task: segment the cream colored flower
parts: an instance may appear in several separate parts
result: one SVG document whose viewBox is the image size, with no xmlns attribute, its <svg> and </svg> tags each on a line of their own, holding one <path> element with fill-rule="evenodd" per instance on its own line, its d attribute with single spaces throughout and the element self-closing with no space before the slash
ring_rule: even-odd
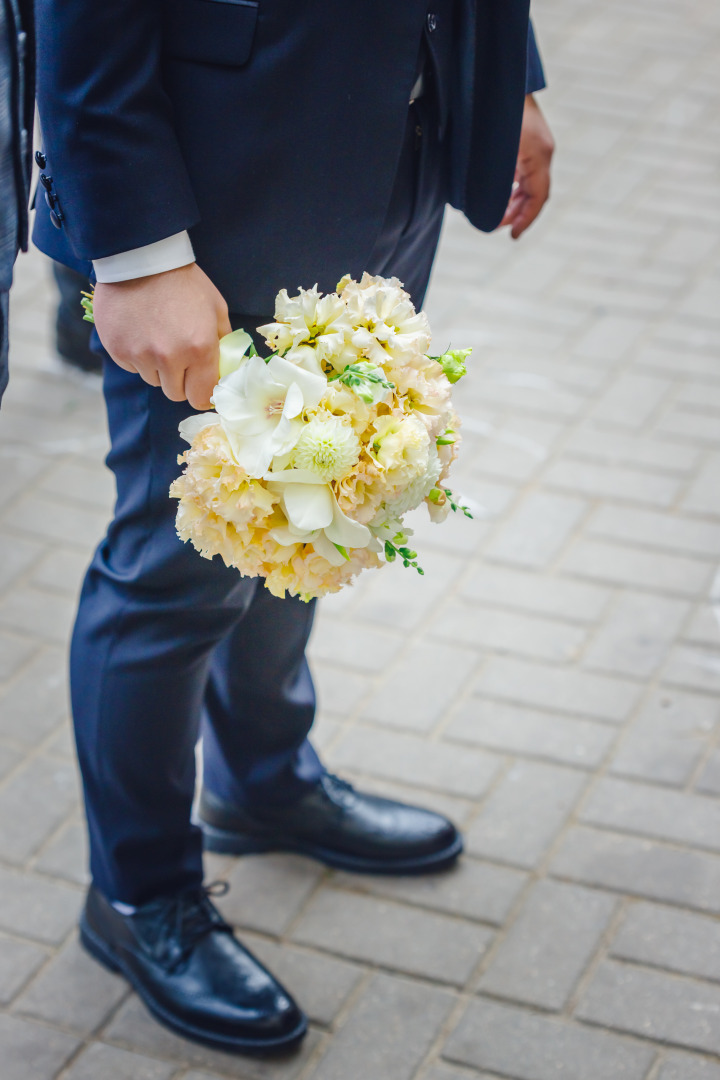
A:
<svg viewBox="0 0 720 1080">
<path fill-rule="evenodd" d="M 342 479 L 357 461 L 360 454 L 360 441 L 350 426 L 335 417 L 323 419 L 317 417 L 304 426 L 292 455 L 292 463 L 299 469 L 310 470 L 325 482 Z"/>
<path fill-rule="evenodd" d="M 398 416 L 392 414 L 378 417 L 373 423 L 374 433 L 369 449 L 374 460 L 390 475 L 392 484 L 408 483 L 416 477 L 423 474 L 427 468 L 430 443 L 428 433 L 423 423 L 412 415 Z"/>
<path fill-rule="evenodd" d="M 437 452 L 434 448 L 430 447 L 427 465 L 424 472 L 417 476 L 406 485 L 400 487 L 395 494 L 384 500 L 383 505 L 385 512 L 396 518 L 402 518 L 404 514 L 419 506 L 438 482 L 441 472 L 441 462 Z"/>
<path fill-rule="evenodd" d="M 259 327 L 259 332 L 263 333 L 269 345 L 278 352 L 306 344 L 311 345 L 321 360 L 337 356 L 344 352 L 352 329 L 345 303 L 336 293 L 322 295 L 316 285 L 310 290 L 300 289 L 298 295 L 291 298 L 285 289 L 281 290 L 276 297 L 275 322 Z"/>
<path fill-rule="evenodd" d="M 431 340 L 428 320 L 424 312 L 416 312 L 409 295 L 396 278 L 385 279 L 364 274 L 360 282 L 342 280 L 341 298 L 345 301 L 354 330 L 350 340 L 354 346 L 374 363 L 381 365 L 390 359 L 400 363 L 407 363 L 427 353 Z"/>
<path fill-rule="evenodd" d="M 259 477 L 266 472 L 275 456 L 286 454 L 295 446 L 303 426 L 300 416 L 304 409 L 317 405 L 326 390 L 327 382 L 324 376 L 311 373 L 275 355 L 267 363 L 257 355 L 244 360 L 236 370 L 219 382 L 211 399 L 230 442 L 236 460 L 250 476 Z"/>
<path fill-rule="evenodd" d="M 321 532 L 336 550 L 338 546 L 345 549 L 366 547 L 372 539 L 367 527 L 349 518 L 341 511 L 330 484 L 322 481 L 315 473 L 308 470 L 292 469 L 268 474 L 264 477 L 270 491 L 280 495 L 281 506 L 287 520 L 287 529 L 280 527 L 273 530 L 273 537 L 280 543 L 291 542 L 316 543 Z M 319 540 L 325 551 L 330 550 Z"/>
</svg>

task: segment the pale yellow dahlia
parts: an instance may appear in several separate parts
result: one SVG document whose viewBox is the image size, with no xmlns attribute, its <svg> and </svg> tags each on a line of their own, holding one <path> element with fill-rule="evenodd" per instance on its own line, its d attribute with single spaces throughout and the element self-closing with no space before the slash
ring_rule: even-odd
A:
<svg viewBox="0 0 720 1080">
<path fill-rule="evenodd" d="M 357 462 L 361 451 L 360 442 L 352 427 L 335 417 L 320 418 L 316 417 L 304 426 L 294 450 L 291 461 L 296 468 L 310 470 L 326 482 L 342 479 Z"/>
</svg>

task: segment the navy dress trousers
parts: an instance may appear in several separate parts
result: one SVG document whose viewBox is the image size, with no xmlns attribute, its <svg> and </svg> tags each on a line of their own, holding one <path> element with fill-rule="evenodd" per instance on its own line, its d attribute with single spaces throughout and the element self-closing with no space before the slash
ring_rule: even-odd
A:
<svg viewBox="0 0 720 1080">
<path fill-rule="evenodd" d="M 329 290 L 346 271 L 399 276 L 419 306 L 423 300 L 447 202 L 460 206 L 480 228 L 495 228 L 509 200 L 525 93 L 544 84 L 525 0 L 403 2 L 311 0 L 300 7 L 285 0 L 121 0 L 97 7 L 86 0 L 39 0 L 39 96 L 44 145 L 61 221 L 39 215 L 35 241 L 49 254 L 82 271 L 91 260 L 154 242 L 188 227 L 198 261 L 228 300 L 233 324 L 251 329 L 271 318 L 277 289 L 315 284 Z M 169 490 L 183 450 L 176 426 L 191 410 L 106 360 L 104 381 L 112 447 L 107 461 L 118 483 L 114 518 L 87 571 L 71 650 L 72 705 L 91 841 L 91 870 L 96 885 L 113 900 L 136 904 L 202 879 L 201 836 L 190 822 L 197 738 L 202 732 L 204 782 L 212 793 L 240 805 L 297 798 L 321 775 L 322 766 L 308 740 L 316 703 L 305 655 L 315 604 L 273 597 L 258 581 L 242 578 L 218 559 L 206 560 L 177 539 Z M 58 27 L 70 20 L 78 44 L 71 56 L 57 47 Z M 410 94 L 422 71 L 424 92 L 410 105 Z"/>
</svg>

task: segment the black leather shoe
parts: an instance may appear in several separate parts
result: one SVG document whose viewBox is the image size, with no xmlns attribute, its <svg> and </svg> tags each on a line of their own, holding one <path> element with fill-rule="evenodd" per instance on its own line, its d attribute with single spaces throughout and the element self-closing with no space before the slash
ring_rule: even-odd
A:
<svg viewBox="0 0 720 1080">
<path fill-rule="evenodd" d="M 197 820 L 203 830 L 206 850 L 235 855 L 272 851 L 294 852 L 313 857 L 329 866 L 349 871 L 380 874 L 408 874 L 428 872 L 445 868 L 454 862 L 463 849 L 462 838 L 453 824 L 439 814 L 384 798 L 358 792 L 348 783 L 330 774 L 324 774 L 308 794 L 288 804 L 267 803 L 249 810 L 228 804 L 206 790 L 201 792 Z"/>
<path fill-rule="evenodd" d="M 80 939 L 87 950 L 106 967 L 125 976 L 153 1014 L 163 1024 L 183 1036 L 225 1051 L 246 1052 L 272 1051 L 298 1044 L 308 1028 L 306 1019 L 285 989 L 234 937 L 231 929 L 210 901 L 208 888 L 188 889 L 141 906 L 131 915 L 120 914 L 98 890 L 91 886 L 80 922 Z"/>
</svg>

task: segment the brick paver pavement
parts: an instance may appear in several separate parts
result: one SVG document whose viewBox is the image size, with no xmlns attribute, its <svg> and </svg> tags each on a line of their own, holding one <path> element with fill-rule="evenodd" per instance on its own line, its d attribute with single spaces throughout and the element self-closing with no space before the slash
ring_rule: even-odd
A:
<svg viewBox="0 0 720 1080">
<path fill-rule="evenodd" d="M 324 604 L 312 645 L 321 703 L 318 740 L 329 763 L 375 789 L 426 802 L 452 814 L 466 829 L 468 853 L 454 873 L 419 880 L 367 879 L 330 873 L 301 858 L 210 859 L 209 875 L 228 877 L 233 887 L 222 907 L 251 943 L 298 995 L 314 1022 L 301 1054 L 275 1063 L 223 1056 L 182 1042 L 153 1023 L 124 984 L 82 955 L 73 930 L 85 880 L 84 841 L 66 707 L 65 652 L 80 574 L 108 516 L 112 489 L 101 461 L 106 439 L 98 388 L 63 375 L 50 359 L 50 286 L 38 255 L 21 259 L 14 295 L 13 378 L 0 424 L 0 1051 L 2 1080 L 491 1080 L 718 1080 L 720 1076 L 720 201 L 718 185 L 720 17 L 713 0 L 537 0 L 535 15 L 553 87 L 543 98 L 559 142 L 553 207 L 519 245 L 474 234 L 455 214 L 449 218 L 429 300 L 438 345 L 473 343 L 472 373 L 460 389 L 465 435 L 458 485 L 476 506 L 476 520 L 417 528 L 427 576 L 392 568 Z"/>
</svg>

